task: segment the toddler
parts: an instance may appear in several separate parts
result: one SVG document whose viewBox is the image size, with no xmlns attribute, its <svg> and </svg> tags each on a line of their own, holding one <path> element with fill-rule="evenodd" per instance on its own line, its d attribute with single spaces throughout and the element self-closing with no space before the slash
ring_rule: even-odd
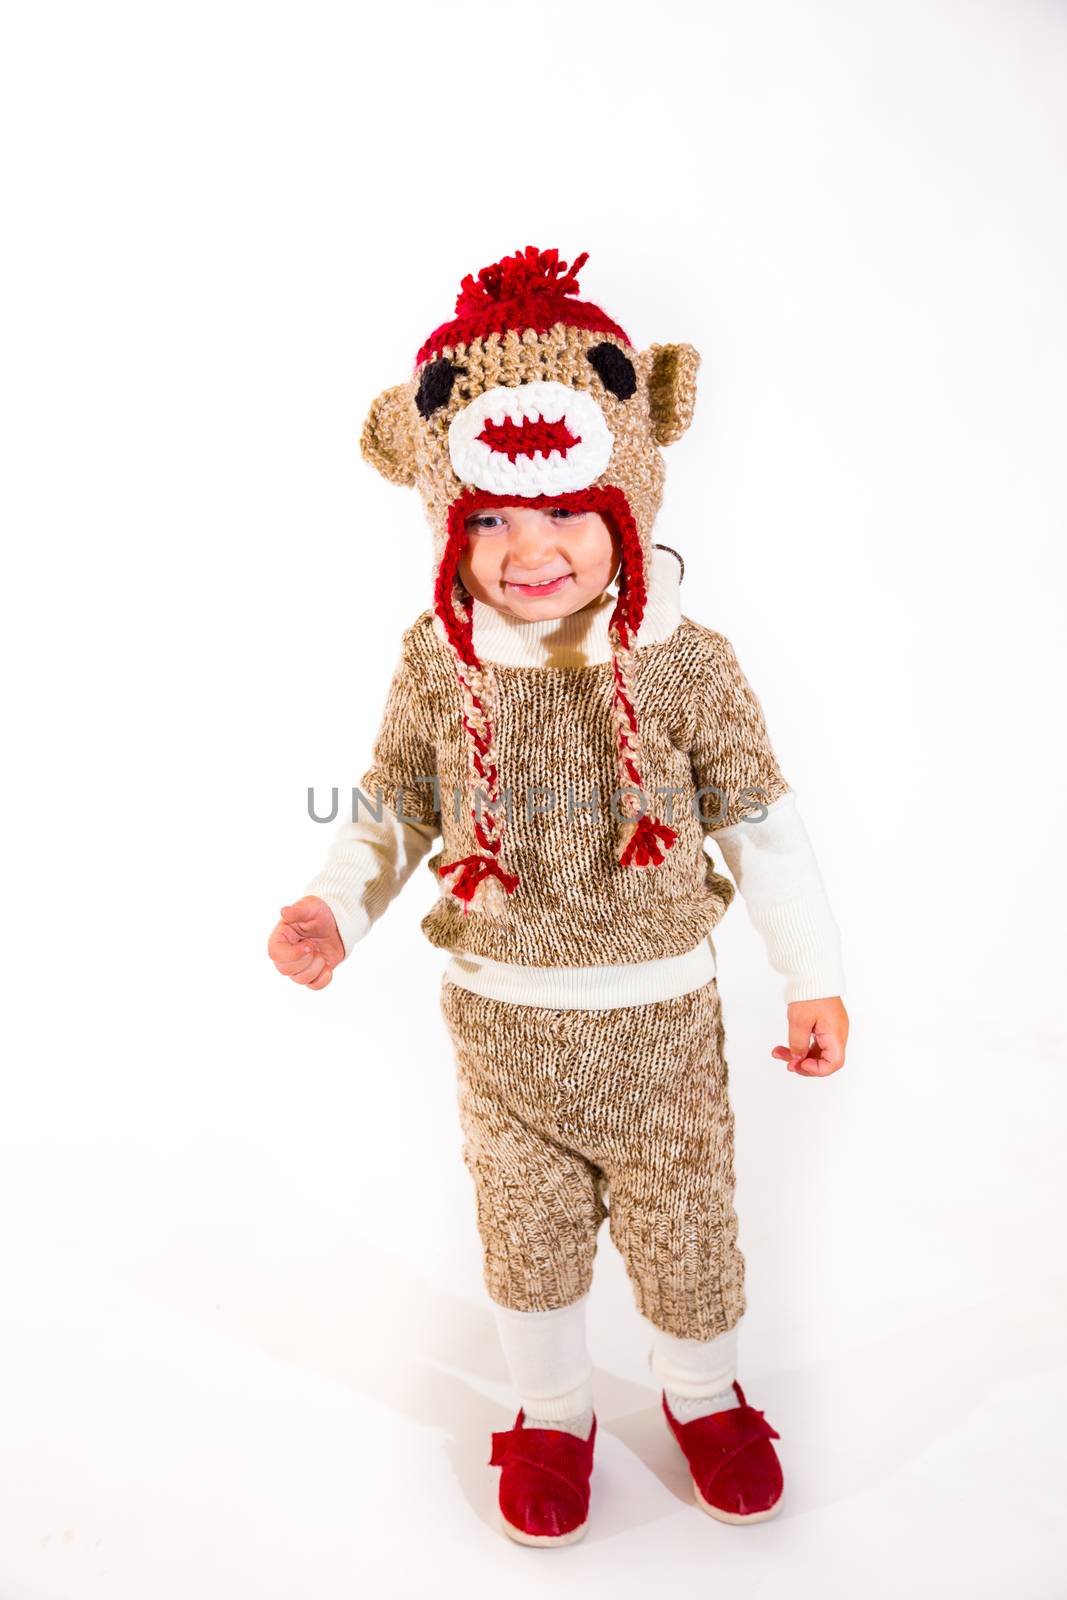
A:
<svg viewBox="0 0 1067 1600">
<path fill-rule="evenodd" d="M 340 827 L 323 870 L 273 928 L 268 953 L 283 976 L 319 991 L 425 858 L 441 892 L 421 928 L 447 954 L 440 1003 L 456 1057 L 464 1161 L 473 1181 L 485 1281 L 519 1404 L 514 1426 L 491 1436 L 504 1531 L 526 1545 L 568 1544 L 586 1531 L 597 1424 L 584 1322 L 599 1228 L 606 1217 L 645 1323 L 665 1421 L 685 1456 L 699 1507 L 727 1523 L 763 1521 L 781 1508 L 782 1476 L 771 1427 L 737 1382 L 737 1329 L 746 1306 L 734 1203 L 733 1125 L 712 932 L 738 890 L 785 985 L 789 1041 L 770 1052 L 797 1074 L 821 1078 L 843 1066 L 848 1029 L 838 932 L 795 798 L 774 757 L 761 707 L 725 637 L 681 613 L 682 557 L 651 538 L 665 479 L 661 448 L 681 438 L 692 417 L 699 355 L 685 343 L 639 347 L 599 306 L 578 297 L 581 266 L 530 246 L 463 280 L 454 315 L 418 349 L 411 378 L 378 396 L 363 427 L 362 452 L 391 482 L 417 487 L 434 536 L 432 603 L 406 631 L 355 816 Z M 712 836 L 732 877 L 718 875 L 702 844 Z"/>
</svg>

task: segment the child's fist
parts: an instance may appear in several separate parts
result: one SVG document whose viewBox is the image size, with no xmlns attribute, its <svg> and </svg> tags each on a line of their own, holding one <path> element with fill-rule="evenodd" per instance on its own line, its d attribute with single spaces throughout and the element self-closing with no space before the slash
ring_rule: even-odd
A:
<svg viewBox="0 0 1067 1600">
<path fill-rule="evenodd" d="M 346 956 L 333 914 L 324 901 L 315 896 L 306 896 L 294 904 L 281 907 L 281 919 L 273 930 L 268 941 L 268 954 L 279 972 L 299 984 L 315 990 L 324 989 L 332 979 L 332 971 Z"/>
<path fill-rule="evenodd" d="M 787 1062 L 789 1070 L 808 1076 L 827 1076 L 843 1067 L 850 1020 L 839 996 L 827 998 L 793 1002 L 787 1008 L 789 1036 L 789 1046 L 777 1046 L 770 1052 L 773 1057 Z"/>
</svg>

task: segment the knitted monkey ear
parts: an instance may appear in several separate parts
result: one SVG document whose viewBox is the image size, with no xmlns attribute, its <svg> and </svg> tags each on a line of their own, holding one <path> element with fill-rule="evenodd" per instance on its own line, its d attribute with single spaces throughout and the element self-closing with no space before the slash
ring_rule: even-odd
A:
<svg viewBox="0 0 1067 1600">
<path fill-rule="evenodd" d="M 365 459 L 389 481 L 404 486 L 412 486 L 415 481 L 415 460 L 412 385 L 410 381 L 383 391 L 373 402 L 363 427 L 360 442 L 361 451 Z"/>
<path fill-rule="evenodd" d="M 676 441 L 686 432 L 692 419 L 696 396 L 696 375 L 700 360 L 698 352 L 689 344 L 652 345 L 644 356 L 649 362 L 649 401 L 655 439 L 658 444 L 667 445 Z"/>
</svg>

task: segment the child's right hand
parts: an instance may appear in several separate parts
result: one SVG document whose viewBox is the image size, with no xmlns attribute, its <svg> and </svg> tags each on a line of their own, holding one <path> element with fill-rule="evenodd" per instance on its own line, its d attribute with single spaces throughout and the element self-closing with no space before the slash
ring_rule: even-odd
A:
<svg viewBox="0 0 1067 1600">
<path fill-rule="evenodd" d="M 268 939 L 268 953 L 279 973 L 310 989 L 321 990 L 332 980 L 332 971 L 346 956 L 333 914 L 325 902 L 316 896 L 308 895 L 292 905 L 281 907 L 281 918 Z"/>
</svg>

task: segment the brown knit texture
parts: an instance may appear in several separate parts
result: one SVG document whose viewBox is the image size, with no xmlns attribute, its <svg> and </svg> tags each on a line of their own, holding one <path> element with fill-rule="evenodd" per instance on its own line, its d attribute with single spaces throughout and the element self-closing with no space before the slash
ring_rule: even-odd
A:
<svg viewBox="0 0 1067 1600">
<path fill-rule="evenodd" d="M 426 860 L 442 893 L 422 922 L 423 933 L 438 947 L 509 962 L 543 967 L 638 962 L 686 953 L 702 941 L 720 920 L 736 891 L 730 879 L 718 873 L 703 846 L 705 836 L 769 805 L 789 789 L 771 749 L 762 709 L 725 637 L 684 617 L 669 638 L 636 649 L 634 693 L 642 732 L 644 781 L 649 812 L 666 817 L 667 796 L 654 794 L 658 786 L 676 788 L 671 824 L 680 835 L 659 866 L 622 868 L 615 847 L 618 823 L 609 806 L 617 781 L 610 662 L 576 669 L 493 665 L 497 699 L 495 745 L 504 784 L 512 789 L 507 858 L 523 881 L 497 918 L 468 915 L 435 874 L 440 862 L 467 855 L 475 846 L 466 799 L 467 753 L 453 660 L 435 633 L 429 609 L 405 632 L 371 764 L 358 786 L 373 804 L 379 784 L 386 804 L 413 820 L 439 823 L 444 847 Z M 537 787 L 556 791 L 556 810 L 527 817 L 526 795 Z M 726 790 L 730 804 L 720 812 L 715 794 L 703 797 L 704 822 L 698 820 L 691 805 L 698 786 Z M 433 787 L 412 782 L 423 774 L 440 778 L 440 810 L 435 810 Z M 599 805 L 583 811 L 595 783 L 600 789 Z M 574 815 L 567 816 L 567 781 L 574 790 Z M 743 798 L 744 790 L 757 790 L 763 799 Z M 453 795 L 461 795 L 458 819 Z"/>
<path fill-rule="evenodd" d="M 744 1268 L 734 1207 L 734 1120 L 729 1100 L 724 1028 L 716 979 L 682 997 L 597 1012 L 514 1005 L 475 994 L 446 980 L 442 982 L 441 1009 L 455 1048 L 464 1161 L 473 1179 L 485 1285 L 494 1302 L 519 1310 L 548 1310 L 572 1303 L 590 1288 L 599 1227 L 608 1215 L 610 1237 L 624 1259 L 639 1311 L 659 1328 L 683 1338 L 708 1339 L 733 1327 L 745 1311 Z"/>
</svg>

